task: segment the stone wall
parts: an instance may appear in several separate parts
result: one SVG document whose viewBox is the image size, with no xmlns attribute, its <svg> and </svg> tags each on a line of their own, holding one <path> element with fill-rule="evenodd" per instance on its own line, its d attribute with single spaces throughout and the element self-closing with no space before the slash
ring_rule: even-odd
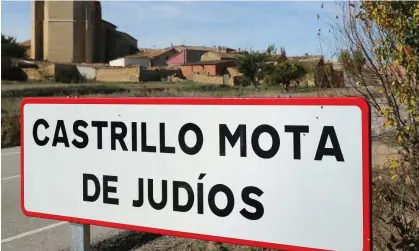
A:
<svg viewBox="0 0 419 251">
<path fill-rule="evenodd" d="M 216 66 L 214 65 L 184 65 L 186 66 L 181 66 L 181 70 L 183 75 L 185 76 L 190 74 L 192 73 L 197 75 L 214 76 L 216 75 Z"/>
<path fill-rule="evenodd" d="M 181 70 L 183 75 L 186 76 L 192 73 L 197 74 L 209 76 L 221 76 L 226 72 L 228 68 L 235 67 L 236 65 L 234 61 L 227 61 L 223 62 L 219 62 L 212 64 L 197 64 L 183 65 L 181 66 Z"/>
<path fill-rule="evenodd" d="M 177 73 L 181 73 L 179 69 L 156 69 L 152 70 L 146 69 L 141 69 L 140 72 L 140 78 L 139 76 L 140 81 L 159 81 L 163 78 L 167 78 L 169 76 L 173 75 Z"/>
<path fill-rule="evenodd" d="M 23 72 L 27 75 L 27 79 L 29 80 L 33 80 L 37 81 L 42 80 L 46 80 L 53 79 L 55 75 L 55 64 L 49 63 L 37 63 L 38 68 L 22 68 Z"/>
<path fill-rule="evenodd" d="M 103 82 L 139 82 L 140 76 L 140 68 L 136 66 L 134 67 L 118 67 L 112 68 L 114 67 L 98 68 L 96 71 L 96 81 Z"/>
<path fill-rule="evenodd" d="M 53 80 L 55 75 L 60 73 L 60 71 L 65 71 L 75 69 L 83 76 L 90 80 L 95 80 L 101 82 L 130 82 L 153 81 L 160 81 L 164 78 L 180 73 L 180 69 L 142 69 L 137 66 L 117 67 L 101 66 L 60 63 L 53 63 L 39 62 L 34 61 L 38 67 L 22 68 L 23 72 L 28 76 L 28 80 Z"/>
<path fill-rule="evenodd" d="M 194 74 L 192 73 L 184 77 L 189 80 L 201 83 L 209 84 L 222 85 L 224 84 L 224 77 L 222 76 L 209 76 L 197 74 Z M 228 85 L 230 86 L 234 86 L 234 78 L 230 76 Z"/>
<path fill-rule="evenodd" d="M 27 75 L 27 79 L 30 80 L 41 80 L 41 75 L 39 69 L 31 68 L 25 68 L 21 70 Z"/>
</svg>

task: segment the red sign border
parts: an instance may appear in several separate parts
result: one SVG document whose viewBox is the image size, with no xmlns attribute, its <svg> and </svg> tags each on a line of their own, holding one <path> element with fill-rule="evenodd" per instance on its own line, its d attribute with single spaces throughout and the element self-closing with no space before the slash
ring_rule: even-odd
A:
<svg viewBox="0 0 419 251">
<path fill-rule="evenodd" d="M 131 230 L 180 237 L 250 246 L 276 249 L 292 251 L 307 251 L 324 250 L 315 248 L 295 246 L 241 239 L 191 233 L 145 227 L 86 219 L 27 211 L 24 206 L 24 106 L 27 104 L 112 104 L 135 105 L 276 105 L 287 106 L 291 105 L 304 106 L 308 105 L 329 106 L 356 106 L 360 108 L 362 116 L 362 150 L 363 154 L 362 158 L 363 194 L 363 251 L 372 251 L 371 231 L 372 227 L 371 216 L 371 137 L 370 125 L 371 123 L 370 107 L 369 103 L 364 99 L 360 97 L 304 98 L 206 98 L 194 98 L 180 97 L 146 98 L 59 98 L 29 97 L 23 99 L 20 106 L 21 146 L 21 210 L 25 216 L 72 222 L 121 229 Z"/>
</svg>

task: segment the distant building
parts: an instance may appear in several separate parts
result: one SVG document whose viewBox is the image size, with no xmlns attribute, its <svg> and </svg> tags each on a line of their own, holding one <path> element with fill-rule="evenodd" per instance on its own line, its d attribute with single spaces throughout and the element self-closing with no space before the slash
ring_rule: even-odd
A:
<svg viewBox="0 0 419 251">
<path fill-rule="evenodd" d="M 31 40 L 27 40 L 18 44 L 22 45 L 21 46 L 25 48 L 25 53 L 27 58 L 30 58 L 31 54 Z"/>
<path fill-rule="evenodd" d="M 172 57 L 168 59 L 167 64 L 170 65 L 181 65 L 189 63 L 199 62 L 201 60 L 201 56 L 208 52 L 207 50 L 186 49 L 185 49 L 184 50 L 180 52 Z"/>
<path fill-rule="evenodd" d="M 214 47 L 202 46 L 183 45 L 173 45 L 175 46 L 168 47 L 165 49 L 173 48 L 180 52 L 181 52 L 187 49 L 191 50 L 195 50 L 212 51 L 221 52 L 225 52 L 229 53 L 236 52 L 236 50 L 234 49 L 223 46 Z"/>
<path fill-rule="evenodd" d="M 231 67 L 235 67 L 236 65 L 234 61 L 230 60 L 217 60 L 215 61 L 202 61 L 193 63 L 185 64 L 181 66 L 181 71 L 184 76 L 188 76 L 190 74 L 196 74 L 210 76 L 221 76 L 229 72 L 226 70 Z"/>
<path fill-rule="evenodd" d="M 211 51 L 206 53 L 201 56 L 201 61 L 209 61 L 226 60 L 232 60 L 236 59 L 238 54 L 234 54 L 223 52 L 217 52 Z"/>
<path fill-rule="evenodd" d="M 101 5 L 99 1 L 51 1 L 53 0 L 41 1 L 31 1 L 31 14 L 32 18 L 31 25 L 30 55 L 32 59 L 58 62 L 87 63 L 105 62 L 123 56 L 138 52 L 137 40 L 126 33 L 117 31 L 115 25 L 102 19 Z"/>
<path fill-rule="evenodd" d="M 168 49 L 163 49 L 145 50 L 139 53 L 126 56 L 112 60 L 109 63 L 110 66 L 120 66 L 124 67 L 125 66 L 136 65 L 146 67 L 163 66 L 167 66 L 167 61 L 179 52 L 174 49 L 170 48 Z"/>
<path fill-rule="evenodd" d="M 320 55 L 314 55 L 310 56 L 296 56 L 286 57 L 289 62 L 297 63 L 305 69 L 306 73 L 306 79 L 311 79 L 308 81 L 308 85 L 322 87 L 344 87 L 345 83 L 344 82 L 345 75 L 343 70 L 338 68 L 336 70 L 331 62 L 325 62 L 324 57 Z"/>
</svg>

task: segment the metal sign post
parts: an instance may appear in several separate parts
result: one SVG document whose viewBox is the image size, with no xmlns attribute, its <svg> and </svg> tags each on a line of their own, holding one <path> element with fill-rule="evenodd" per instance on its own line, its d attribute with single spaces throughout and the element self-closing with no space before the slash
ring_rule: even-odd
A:
<svg viewBox="0 0 419 251">
<path fill-rule="evenodd" d="M 71 223 L 71 230 L 72 240 L 71 251 L 90 251 L 90 225 L 83 224 Z"/>
</svg>

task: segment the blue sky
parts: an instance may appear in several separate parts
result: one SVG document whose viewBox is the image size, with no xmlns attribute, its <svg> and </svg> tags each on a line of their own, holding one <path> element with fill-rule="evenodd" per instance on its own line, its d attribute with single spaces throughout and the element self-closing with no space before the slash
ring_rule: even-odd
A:
<svg viewBox="0 0 419 251">
<path fill-rule="evenodd" d="M 324 54 L 326 58 L 330 58 L 331 50 L 325 45 L 320 46 L 320 42 L 317 33 L 320 28 L 323 35 L 328 35 L 328 26 L 323 18 L 327 16 L 335 17 L 339 10 L 334 2 L 326 1 L 321 9 L 322 2 L 314 1 L 265 2 L 261 1 L 246 2 L 228 1 L 222 2 L 204 1 L 166 1 L 102 1 L 102 18 L 118 26 L 118 30 L 129 33 L 138 40 L 138 47 L 166 47 L 175 44 L 201 45 L 210 46 L 219 45 L 242 49 L 251 48 L 259 50 L 266 49 L 269 44 L 274 44 L 278 47 L 284 46 L 288 55 L 317 54 Z M 16 37 L 19 42 L 30 38 L 30 1 L 2 1 L 1 20 L 2 34 Z M 322 17 L 317 21 L 317 14 Z"/>
</svg>

